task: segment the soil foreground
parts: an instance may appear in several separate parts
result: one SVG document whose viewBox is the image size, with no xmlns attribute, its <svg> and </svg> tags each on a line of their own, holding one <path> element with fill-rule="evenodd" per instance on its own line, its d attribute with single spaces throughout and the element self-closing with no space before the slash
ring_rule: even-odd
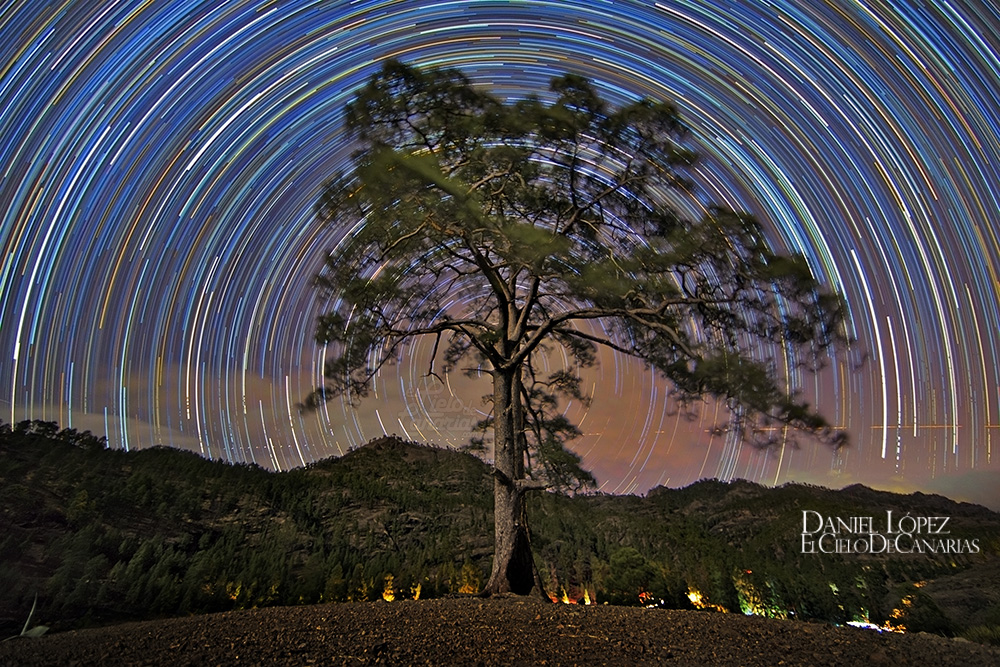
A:
<svg viewBox="0 0 1000 667">
<path fill-rule="evenodd" d="M 258 609 L 164 620 L 140 622 L 54 634 L 37 639 L 20 638 L 0 643 L 0 666 L 211 665 L 644 665 L 651 664 L 721 666 L 793 665 L 894 666 L 1000 665 L 1000 649 L 931 635 L 900 635 L 853 628 L 716 613 L 603 606 L 561 605 L 525 598 L 464 599 L 360 603 Z"/>
</svg>

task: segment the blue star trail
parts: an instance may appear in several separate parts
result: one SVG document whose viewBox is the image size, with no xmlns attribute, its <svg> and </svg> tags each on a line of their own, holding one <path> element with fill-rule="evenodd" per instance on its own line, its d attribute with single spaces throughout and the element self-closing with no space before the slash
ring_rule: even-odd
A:
<svg viewBox="0 0 1000 667">
<path fill-rule="evenodd" d="M 768 483 L 802 480 L 834 485 L 859 480 L 888 487 L 935 488 L 935 481 L 997 470 L 1000 386 L 1000 11 L 988 2 L 892 3 L 888 2 L 535 0 L 437 2 L 400 0 L 256 1 L 133 0 L 65 2 L 0 2 L 0 316 L 0 414 L 5 420 L 48 419 L 106 436 L 114 448 L 181 447 L 215 458 L 285 469 L 344 452 L 386 432 L 445 445 L 460 445 L 482 412 L 487 385 L 451 376 L 443 386 L 424 376 L 430 347 L 419 347 L 376 382 L 375 395 L 356 408 L 338 402 L 315 414 L 294 407 L 320 380 L 325 352 L 313 342 L 314 318 L 324 309 L 310 283 L 325 253 L 351 230 L 319 226 L 312 207 L 325 177 L 348 166 L 351 147 L 341 133 L 341 110 L 385 59 L 456 67 L 503 97 L 544 94 L 550 77 L 568 71 L 585 75 L 615 104 L 646 96 L 674 101 L 691 129 L 691 144 L 702 156 L 694 176 L 705 198 L 751 211 L 768 225 L 774 245 L 804 254 L 823 281 L 845 295 L 854 345 L 817 376 L 789 370 L 788 380 L 851 436 L 851 447 L 836 453 L 813 445 L 758 451 L 710 429 L 721 417 L 710 405 L 694 423 L 675 417 L 667 387 L 639 364 L 609 355 L 591 377 L 592 407 L 567 406 L 586 434 L 575 446 L 608 492 L 642 492 L 657 484 L 682 485 L 703 477 L 741 477 Z"/>
</svg>

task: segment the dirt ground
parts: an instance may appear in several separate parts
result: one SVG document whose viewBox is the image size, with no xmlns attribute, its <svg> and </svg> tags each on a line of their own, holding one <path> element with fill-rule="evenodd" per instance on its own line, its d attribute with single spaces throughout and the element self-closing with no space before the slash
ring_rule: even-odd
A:
<svg viewBox="0 0 1000 667">
<path fill-rule="evenodd" d="M 704 612 L 552 604 L 525 598 L 460 599 L 340 604 L 260 609 L 129 624 L 49 635 L 38 639 L 17 639 L 0 643 L 0 666 L 58 665 L 62 666 L 159 665 L 174 667 L 189 665 L 640 665 L 648 664 L 745 666 L 782 665 L 902 666 L 1000 665 L 1000 649 L 929 635 L 903 635 L 816 624 Z"/>
</svg>

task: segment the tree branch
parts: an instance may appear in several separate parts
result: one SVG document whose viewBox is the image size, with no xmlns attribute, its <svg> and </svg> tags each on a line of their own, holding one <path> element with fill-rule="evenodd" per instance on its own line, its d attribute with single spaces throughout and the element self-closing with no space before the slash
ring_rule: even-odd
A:
<svg viewBox="0 0 1000 667">
<path fill-rule="evenodd" d="M 515 482 L 514 486 L 518 493 L 523 494 L 530 491 L 539 491 L 551 488 L 551 484 L 542 480 L 528 479 L 520 479 Z"/>
<path fill-rule="evenodd" d="M 581 338 L 604 346 L 632 357 L 643 358 L 637 351 L 625 348 L 615 343 L 608 339 L 596 336 L 571 328 L 557 327 L 553 329 L 554 333 Z"/>
<path fill-rule="evenodd" d="M 441 337 L 443 332 L 438 332 L 435 337 L 435 341 L 432 350 L 427 374 L 425 376 L 430 376 L 434 377 L 443 383 L 442 379 L 434 370 L 434 365 Z"/>
</svg>

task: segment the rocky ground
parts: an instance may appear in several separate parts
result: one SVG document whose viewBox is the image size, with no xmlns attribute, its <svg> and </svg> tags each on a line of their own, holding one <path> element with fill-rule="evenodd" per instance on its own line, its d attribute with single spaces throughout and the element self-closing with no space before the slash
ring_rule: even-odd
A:
<svg viewBox="0 0 1000 667">
<path fill-rule="evenodd" d="M 1000 649 L 929 635 L 880 634 L 874 631 L 725 614 L 603 606 L 590 607 L 554 604 L 525 598 L 459 599 L 342 604 L 260 609 L 139 623 L 53 634 L 39 639 L 16 639 L 0 643 L 0 665 L 103 665 L 429 665 L 722 665 L 726 666 L 787 665 L 899 666 L 1000 665 Z"/>
</svg>

